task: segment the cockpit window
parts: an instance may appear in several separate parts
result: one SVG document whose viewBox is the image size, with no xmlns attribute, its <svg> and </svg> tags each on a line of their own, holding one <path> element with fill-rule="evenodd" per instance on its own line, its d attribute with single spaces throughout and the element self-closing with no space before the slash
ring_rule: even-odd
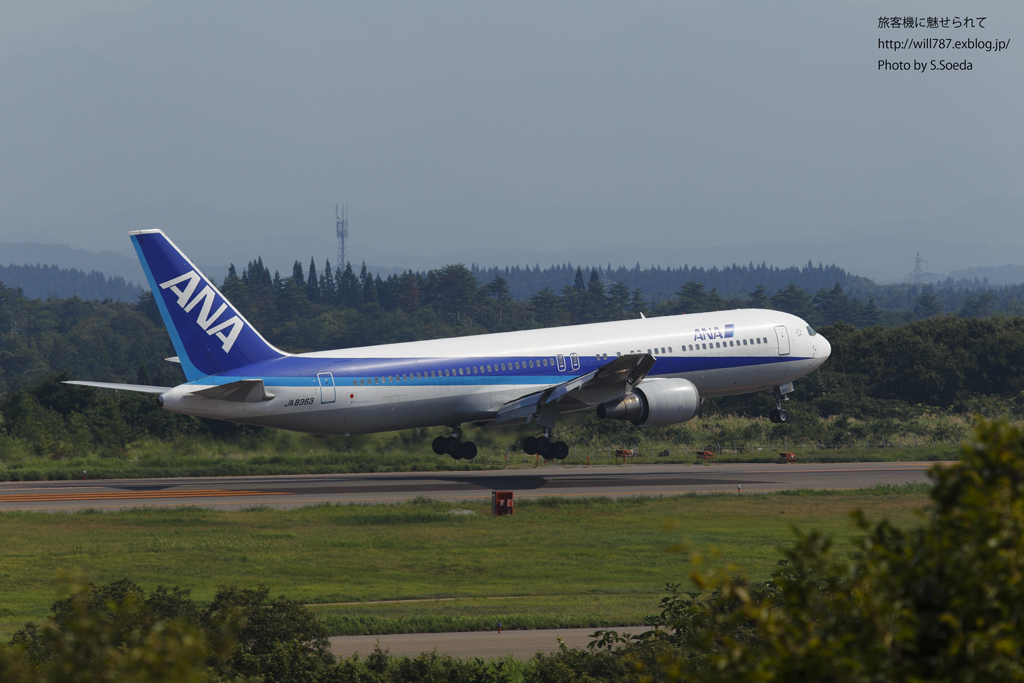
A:
<svg viewBox="0 0 1024 683">
<path fill-rule="evenodd" d="M 807 330 L 810 336 L 814 336 L 817 334 L 816 331 L 812 327 L 808 325 Z"/>
</svg>

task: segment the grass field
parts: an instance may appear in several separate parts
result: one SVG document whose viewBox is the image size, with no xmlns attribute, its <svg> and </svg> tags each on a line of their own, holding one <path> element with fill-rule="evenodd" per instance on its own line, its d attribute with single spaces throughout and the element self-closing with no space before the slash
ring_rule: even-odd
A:
<svg viewBox="0 0 1024 683">
<path fill-rule="evenodd" d="M 537 432 L 535 425 L 504 428 L 465 426 L 465 439 L 474 441 L 480 449 L 478 457 L 471 463 L 433 454 L 430 441 L 445 429 L 439 428 L 350 436 L 317 436 L 268 429 L 237 441 L 209 438 L 158 439 L 146 437 L 117 449 L 79 450 L 66 445 L 55 452 L 23 438 L 7 435 L 0 428 L 0 481 L 81 479 L 83 470 L 90 479 L 458 470 L 533 467 L 538 460 L 521 452 L 522 439 Z M 796 451 L 803 462 L 907 461 L 956 459 L 961 441 L 968 437 L 972 421 L 968 415 L 923 415 L 914 419 L 859 422 L 845 421 L 838 447 L 827 438 L 836 420 L 803 417 L 801 424 L 777 425 L 762 417 L 702 416 L 681 425 L 638 430 L 628 423 L 599 420 L 590 414 L 565 417 L 557 434 L 571 446 L 566 464 L 613 463 L 615 449 L 634 449 L 638 462 L 678 463 L 694 462 L 696 450 L 711 450 L 718 454 L 718 462 L 774 462 L 780 451 Z M 811 436 L 805 423 L 825 429 L 826 437 Z"/>
<path fill-rule="evenodd" d="M 350 452 L 319 449 L 287 455 L 250 452 L 156 454 L 118 458 L 85 457 L 56 460 L 37 457 L 0 458 L 0 481 L 69 480 L 83 478 L 83 470 L 90 479 L 154 478 L 172 477 L 437 471 L 528 468 L 544 463 L 537 458 L 511 449 L 483 447 L 474 462 L 456 461 L 447 456 L 437 456 L 425 445 L 405 450 L 365 450 Z M 863 445 L 824 449 L 812 444 L 779 443 L 700 445 L 717 453 L 717 462 L 777 462 L 779 450 L 795 451 L 802 462 L 933 461 L 955 459 L 959 451 L 959 444 L 897 445 L 885 448 Z M 640 444 L 625 444 L 635 450 L 637 463 L 694 463 L 696 448 L 691 445 L 648 439 Z M 598 445 L 594 447 L 574 447 L 565 461 L 563 465 L 608 464 L 618 462 L 613 447 Z"/>
<path fill-rule="evenodd" d="M 856 507 L 904 526 L 915 523 L 915 511 L 927 503 L 926 486 L 879 488 L 854 492 L 800 492 L 752 496 L 698 495 L 651 499 L 542 499 L 521 502 L 514 517 L 491 518 L 487 507 L 475 503 L 456 505 L 420 500 L 403 505 L 343 506 L 323 505 L 293 510 L 254 509 L 228 513 L 199 508 L 139 509 L 106 513 L 90 511 L 68 514 L 0 513 L 0 630 L 8 634 L 26 621 L 42 619 L 64 585 L 60 577 L 71 573 L 97 583 L 128 576 L 150 590 L 160 584 L 191 589 L 199 601 L 210 600 L 218 585 L 267 586 L 273 593 L 310 603 L 336 603 L 317 608 L 335 633 L 478 628 L 500 620 L 508 626 L 635 624 L 654 610 L 667 582 L 685 582 L 690 568 L 686 555 L 665 552 L 668 547 L 681 541 L 694 551 L 713 554 L 713 562 L 741 564 L 753 578 L 765 578 L 775 566 L 779 547 L 791 540 L 790 524 L 833 533 L 841 550 L 855 533 L 847 514 Z M 475 514 L 451 514 L 457 506 Z"/>
</svg>

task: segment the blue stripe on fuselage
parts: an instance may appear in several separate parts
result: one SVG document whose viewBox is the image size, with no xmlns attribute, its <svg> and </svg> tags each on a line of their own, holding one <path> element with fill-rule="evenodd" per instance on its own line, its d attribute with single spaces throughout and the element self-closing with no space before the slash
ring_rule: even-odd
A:
<svg viewBox="0 0 1024 683">
<path fill-rule="evenodd" d="M 220 385 L 244 379 L 262 378 L 266 386 L 318 386 L 317 373 L 332 373 L 336 386 L 351 386 L 352 382 L 376 378 L 385 378 L 384 384 L 431 386 L 524 384 L 555 384 L 593 371 L 614 360 L 580 359 L 580 368 L 574 371 L 568 365 L 563 372 L 549 359 L 549 366 L 528 367 L 529 361 L 537 362 L 537 357 L 403 358 L 313 358 L 292 356 L 272 359 L 190 382 L 197 385 Z M 801 357 L 785 356 L 688 356 L 658 356 L 649 377 L 807 360 Z M 446 370 L 458 372 L 461 367 L 464 373 L 468 367 L 471 374 L 414 378 L 415 373 L 442 373 Z M 488 364 L 495 370 L 472 373 L 472 367 L 485 368 Z M 397 378 L 406 375 L 408 379 L 387 381 L 388 376 Z M 513 369 L 516 362 L 528 366 Z M 500 370 L 501 363 L 512 369 Z"/>
</svg>

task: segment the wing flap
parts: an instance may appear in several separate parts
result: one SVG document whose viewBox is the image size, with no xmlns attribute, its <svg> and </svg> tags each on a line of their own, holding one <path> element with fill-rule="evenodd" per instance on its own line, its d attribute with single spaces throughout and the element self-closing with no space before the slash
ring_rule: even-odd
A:
<svg viewBox="0 0 1024 683">
<path fill-rule="evenodd" d="M 504 404 L 499 410 L 494 421 L 496 425 L 503 425 L 519 423 L 527 423 L 538 411 L 538 405 L 545 392 L 538 392 Z"/>
<path fill-rule="evenodd" d="M 616 358 L 596 370 L 541 391 L 508 402 L 499 409 L 495 417 L 495 424 L 528 423 L 543 412 L 550 417 L 549 413 L 569 412 L 626 396 L 649 372 L 657 360 L 650 354 L 631 354 Z"/>
</svg>

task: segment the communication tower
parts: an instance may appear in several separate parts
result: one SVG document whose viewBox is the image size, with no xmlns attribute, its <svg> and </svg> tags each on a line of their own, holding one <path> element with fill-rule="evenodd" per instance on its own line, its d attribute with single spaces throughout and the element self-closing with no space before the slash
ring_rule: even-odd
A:
<svg viewBox="0 0 1024 683">
<path fill-rule="evenodd" d="M 928 273 L 924 270 L 924 266 L 929 262 L 921 257 L 920 253 L 917 253 L 915 261 L 915 269 L 907 275 L 916 285 L 920 285 L 923 279 Z"/>
<path fill-rule="evenodd" d="M 339 212 L 339 208 L 336 203 L 336 233 L 338 242 L 337 267 L 344 269 L 346 264 L 346 249 L 345 245 L 348 233 L 347 205 L 342 205 Z"/>
</svg>

